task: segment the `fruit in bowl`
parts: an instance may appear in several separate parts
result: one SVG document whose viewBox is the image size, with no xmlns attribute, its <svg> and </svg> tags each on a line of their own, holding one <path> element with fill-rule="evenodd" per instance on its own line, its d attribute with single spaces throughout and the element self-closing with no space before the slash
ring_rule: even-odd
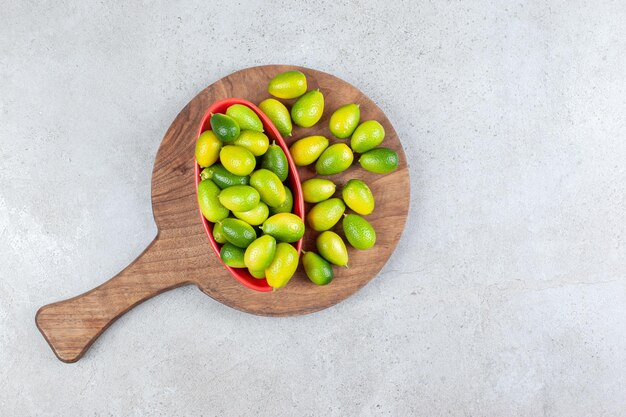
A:
<svg viewBox="0 0 626 417">
<path fill-rule="evenodd" d="M 212 247 L 232 276 L 245 286 L 258 291 L 266 291 L 285 286 L 297 269 L 304 231 L 304 207 L 299 177 L 286 145 L 278 130 L 264 113 L 252 103 L 241 99 L 225 99 L 215 103 L 206 111 L 199 128 L 195 152 L 196 162 L 195 177 L 198 201 L 204 227 Z M 256 158 L 260 158 L 261 162 L 258 166 Z"/>
</svg>

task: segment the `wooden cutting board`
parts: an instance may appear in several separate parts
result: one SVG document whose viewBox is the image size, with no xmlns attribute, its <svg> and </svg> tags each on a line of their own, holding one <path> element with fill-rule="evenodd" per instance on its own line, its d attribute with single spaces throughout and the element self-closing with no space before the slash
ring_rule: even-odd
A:
<svg viewBox="0 0 626 417">
<path fill-rule="evenodd" d="M 375 104 L 355 87 L 329 74 L 301 67 L 270 65 L 245 69 L 232 74 L 209 86 L 189 102 L 172 123 L 158 150 L 152 176 L 152 207 L 159 234 L 137 259 L 112 279 L 82 295 L 42 307 L 36 315 L 37 326 L 59 359 L 66 362 L 76 362 L 102 332 L 119 317 L 134 306 L 162 292 L 184 285 L 193 284 L 215 300 L 247 313 L 269 316 L 285 316 L 307 314 L 329 307 L 347 298 L 375 277 L 394 251 L 405 225 L 409 204 L 409 177 L 406 158 L 399 139 L 389 120 Z M 382 175 L 366 172 L 356 163 L 343 173 L 328 177 L 337 184 L 338 196 L 342 187 L 349 179 L 360 178 L 370 186 L 376 201 L 375 211 L 367 217 L 378 233 L 375 247 L 366 251 L 359 251 L 349 247 L 349 268 L 334 267 L 335 279 L 328 286 L 316 286 L 310 282 L 300 267 L 287 286 L 277 291 L 263 293 L 246 288 L 229 275 L 212 250 L 199 217 L 194 182 L 194 151 L 198 126 L 207 108 L 215 101 L 230 97 L 244 98 L 256 104 L 269 97 L 267 86 L 270 79 L 277 74 L 294 68 L 306 73 L 309 89 L 319 88 L 325 95 L 325 108 L 323 118 L 313 128 L 305 129 L 294 126 L 293 136 L 284 139 L 289 145 L 299 138 L 310 135 L 324 135 L 333 142 L 340 142 L 328 130 L 328 121 L 333 111 L 342 105 L 353 102 L 361 105 L 361 120 L 377 119 L 385 128 L 386 136 L 382 145 L 399 152 L 399 168 L 391 174 Z M 315 250 L 315 232 L 308 230 L 305 236 L 303 250 Z M 298 168 L 302 181 L 315 176 L 314 167 Z M 333 229 L 342 235 L 340 223 Z M 289 108 L 296 100 L 285 100 Z"/>
</svg>

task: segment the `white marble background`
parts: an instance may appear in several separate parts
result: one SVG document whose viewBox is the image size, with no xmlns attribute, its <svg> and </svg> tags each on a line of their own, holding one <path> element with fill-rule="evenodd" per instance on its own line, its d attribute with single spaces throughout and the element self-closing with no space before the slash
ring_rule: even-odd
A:
<svg viewBox="0 0 626 417">
<path fill-rule="evenodd" d="M 0 415 L 9 416 L 624 416 L 626 405 L 626 8 L 624 1 L 428 1 L 233 1 L 229 2 L 169 1 L 120 2 L 0 0 Z M 150 172 L 161 137 L 179 110 L 202 88 L 239 68 L 270 63 L 291 63 L 330 72 L 358 86 L 382 107 L 398 131 L 410 161 L 412 197 L 408 226 L 396 252 L 377 279 L 349 300 L 315 315 L 281 319 L 254 317 L 223 306 L 190 287 L 172 291 L 141 305 L 112 326 L 77 365 L 58 362 L 35 327 L 34 316 L 38 306 L 81 293 L 108 279 L 135 258 L 155 235 L 150 202 Z"/>
</svg>

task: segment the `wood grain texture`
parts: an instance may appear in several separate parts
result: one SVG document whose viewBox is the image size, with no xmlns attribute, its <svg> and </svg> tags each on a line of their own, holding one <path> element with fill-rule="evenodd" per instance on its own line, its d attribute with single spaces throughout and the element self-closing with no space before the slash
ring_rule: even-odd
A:
<svg viewBox="0 0 626 417">
<path fill-rule="evenodd" d="M 165 135 L 157 154 L 152 177 L 152 201 L 154 216 L 159 232 L 153 243 L 134 262 L 112 279 L 92 290 L 74 298 L 45 306 L 37 312 L 36 324 L 59 359 L 66 362 L 77 361 L 101 333 L 120 316 L 134 306 L 164 291 L 186 284 L 195 284 L 205 293 L 220 302 L 244 312 L 268 316 L 285 316 L 311 313 L 331 306 L 347 298 L 375 277 L 393 252 L 404 228 L 409 208 L 409 176 L 406 158 L 397 134 L 383 112 L 368 98 L 353 86 L 329 74 L 301 67 L 269 65 L 245 69 L 227 76 L 203 90 L 178 115 Z M 207 107 L 217 100 L 229 97 L 244 98 L 257 104 L 269 96 L 266 90 L 267 83 L 275 74 L 297 68 L 306 74 L 309 89 L 319 88 L 325 95 L 325 110 L 322 120 L 310 129 L 294 127 L 293 136 L 284 139 L 289 145 L 299 138 L 310 135 L 325 135 L 333 143 L 343 141 L 333 137 L 328 128 L 328 121 L 333 111 L 342 105 L 353 102 L 361 105 L 361 120 L 377 119 L 385 128 L 386 137 L 382 145 L 397 151 L 400 159 L 399 168 L 391 174 L 381 175 L 366 172 L 356 163 L 343 173 L 327 177 L 337 183 L 337 196 L 348 179 L 360 178 L 370 186 L 377 202 L 375 211 L 367 217 L 377 231 L 377 242 L 374 248 L 362 252 L 349 247 L 349 269 L 335 267 L 335 278 L 331 284 L 319 287 L 310 283 L 301 266 L 288 285 L 278 291 L 263 293 L 248 289 L 232 278 L 215 257 L 201 223 L 197 206 L 194 182 L 194 152 L 197 128 Z M 315 232 L 307 228 L 303 249 L 315 250 Z M 315 176 L 314 167 L 298 168 L 302 181 Z M 283 100 L 289 107 L 296 100 Z M 340 223 L 334 229 L 342 236 Z"/>
</svg>

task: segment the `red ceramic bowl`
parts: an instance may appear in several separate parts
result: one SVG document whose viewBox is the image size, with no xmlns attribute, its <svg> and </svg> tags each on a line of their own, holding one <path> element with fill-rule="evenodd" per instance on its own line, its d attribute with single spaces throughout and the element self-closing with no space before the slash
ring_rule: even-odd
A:
<svg viewBox="0 0 626 417">
<path fill-rule="evenodd" d="M 252 109 L 259 117 L 264 125 L 265 133 L 271 141 L 273 141 L 281 147 L 287 158 L 289 169 L 289 174 L 287 180 L 293 194 L 294 203 L 293 208 L 293 213 L 299 216 L 304 222 L 304 204 L 301 185 L 298 173 L 296 167 L 285 142 L 277 129 L 266 115 L 256 106 L 247 100 L 236 98 L 229 98 L 216 102 L 207 109 L 198 129 L 198 137 L 203 132 L 207 130 L 211 130 L 210 121 L 211 114 L 218 113 L 226 113 L 227 108 L 235 104 L 242 104 Z M 234 278 L 245 286 L 251 289 L 262 292 L 267 292 L 272 290 L 265 279 L 257 279 L 250 275 L 246 268 L 233 268 L 224 264 L 224 266 Z M 210 243 L 216 255 L 221 263 L 220 251 L 221 245 L 214 240 L 212 232 L 213 225 L 199 211 L 201 220 Z M 200 173 L 203 168 L 198 165 L 196 160 L 195 165 L 195 177 L 196 193 L 200 178 Z M 300 255 L 303 241 L 301 239 L 293 244 Z"/>
</svg>

